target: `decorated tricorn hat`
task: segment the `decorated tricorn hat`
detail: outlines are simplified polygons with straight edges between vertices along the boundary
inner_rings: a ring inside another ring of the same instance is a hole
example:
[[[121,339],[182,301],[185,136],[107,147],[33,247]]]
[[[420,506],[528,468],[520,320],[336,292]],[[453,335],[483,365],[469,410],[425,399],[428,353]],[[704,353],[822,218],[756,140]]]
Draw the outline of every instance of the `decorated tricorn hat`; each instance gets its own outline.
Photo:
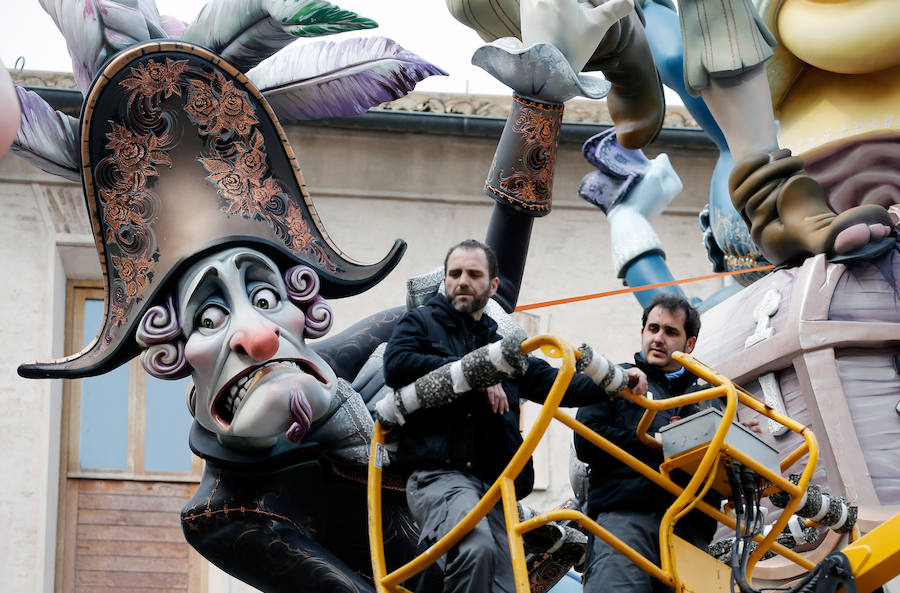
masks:
[[[318,273],[324,298],[356,295],[377,283],[397,264],[406,246],[400,239],[377,264],[363,265],[348,259],[330,239],[312,203],[295,158],[277,118],[263,96],[235,67],[203,48],[182,42],[153,42],[135,46],[115,55],[96,77],[85,101],[81,122],[82,179],[105,285],[105,321],[96,339],[80,353],[60,360],[22,364],[17,371],[24,377],[82,377],[106,372],[139,354],[133,335],[146,310],[172,290],[179,274],[200,257],[224,247],[245,246],[263,251],[281,265],[308,264]]]

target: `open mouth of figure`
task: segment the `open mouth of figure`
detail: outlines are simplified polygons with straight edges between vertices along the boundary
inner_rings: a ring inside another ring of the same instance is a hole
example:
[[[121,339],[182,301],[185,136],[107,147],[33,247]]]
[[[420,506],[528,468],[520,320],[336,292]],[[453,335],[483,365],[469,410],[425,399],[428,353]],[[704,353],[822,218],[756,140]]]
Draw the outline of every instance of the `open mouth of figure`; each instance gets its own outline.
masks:
[[[218,393],[212,403],[211,415],[223,427],[228,428],[233,420],[235,415],[248,393],[261,381],[267,376],[278,369],[295,369],[300,372],[311,376],[327,387],[331,383],[314,364],[302,359],[281,359],[269,361],[261,365],[248,368],[231,379]]]

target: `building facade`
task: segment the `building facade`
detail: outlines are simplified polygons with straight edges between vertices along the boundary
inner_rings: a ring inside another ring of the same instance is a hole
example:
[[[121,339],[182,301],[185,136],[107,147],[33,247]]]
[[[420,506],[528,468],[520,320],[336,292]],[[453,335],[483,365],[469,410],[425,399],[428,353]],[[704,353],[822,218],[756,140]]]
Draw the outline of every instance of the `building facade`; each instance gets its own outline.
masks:
[[[100,270],[80,185],[44,173],[11,154],[0,159],[0,251],[6,264],[2,297],[5,336],[0,349],[4,378],[0,400],[0,476],[0,534],[0,590],[21,592],[126,591],[245,591],[206,564],[184,542],[177,513],[194,488],[201,466],[188,452],[186,434],[190,419],[184,404],[184,385],[160,385],[148,378],[134,361],[113,377],[75,381],[28,381],[15,374],[18,363],[77,352],[96,333],[103,296]],[[506,98],[437,97],[415,94],[355,119],[285,125],[312,198],[331,235],[350,257],[366,263],[379,259],[397,237],[407,240],[409,251],[387,279],[364,295],[332,302],[337,332],[368,314],[405,303],[405,279],[438,267],[448,246],[467,237],[483,238],[492,203],[481,191],[505,117]],[[581,141],[605,128],[603,106],[584,103],[568,105],[555,177],[553,213],[536,221],[519,302],[525,304],[620,289],[609,254],[609,230],[603,214],[576,196],[579,179],[592,168],[581,156]],[[651,157],[666,151],[686,188],[654,223],[676,279],[708,274],[710,270],[698,228],[698,214],[705,203],[716,150],[681,111],[671,109],[669,126],[646,152]],[[553,333],[574,344],[585,342],[614,360],[629,360],[639,345],[640,307],[631,295],[622,295],[529,311],[519,318],[531,333]],[[570,432],[555,426],[536,455],[537,489],[528,502],[536,508],[549,509],[570,496],[567,473]],[[66,78],[18,72],[20,85],[66,84]],[[718,279],[685,285],[687,294],[704,298],[722,285]],[[57,106],[77,112],[79,101],[70,91],[54,91]]]

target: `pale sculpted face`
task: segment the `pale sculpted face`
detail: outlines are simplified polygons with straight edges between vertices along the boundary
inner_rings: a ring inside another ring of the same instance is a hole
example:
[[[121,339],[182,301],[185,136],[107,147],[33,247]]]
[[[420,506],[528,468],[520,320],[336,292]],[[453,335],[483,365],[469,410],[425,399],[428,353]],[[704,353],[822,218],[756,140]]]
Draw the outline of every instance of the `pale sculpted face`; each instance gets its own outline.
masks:
[[[680,309],[673,312],[661,306],[655,306],[648,314],[646,325],[641,329],[641,352],[644,359],[648,364],[657,367],[666,372],[676,371],[681,365],[671,357],[675,351],[690,353],[695,345],[696,337],[687,337],[684,327],[686,318],[685,312]]]
[[[177,307],[186,341],[185,356],[192,369],[193,384],[196,390],[195,417],[202,426],[217,434],[222,442],[234,446],[268,446],[293,423],[290,405],[291,392],[299,390],[308,402],[315,420],[327,411],[338,381],[331,367],[306,345],[303,335],[305,319],[303,311],[288,300],[283,278],[276,265],[266,256],[248,248],[233,248],[207,257],[192,266],[179,282]]]
[[[490,277],[486,255],[482,249],[457,248],[448,256],[444,280],[447,298],[457,311],[469,314],[476,319],[480,318],[483,310],[491,296],[495,295],[500,279]]]

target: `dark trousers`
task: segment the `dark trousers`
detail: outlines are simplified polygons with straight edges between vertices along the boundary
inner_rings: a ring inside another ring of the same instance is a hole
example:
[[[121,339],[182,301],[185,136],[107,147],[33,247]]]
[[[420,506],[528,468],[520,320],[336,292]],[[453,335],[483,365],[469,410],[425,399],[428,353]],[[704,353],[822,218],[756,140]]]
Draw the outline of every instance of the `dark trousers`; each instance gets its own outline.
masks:
[[[460,542],[437,562],[444,573],[444,593],[514,593],[515,586],[502,506],[499,502]],[[415,471],[407,481],[407,500],[411,513],[421,529],[420,543],[424,546],[431,546],[450,531],[478,502],[491,485],[464,473],[445,470]]]
[[[590,535],[586,555],[584,578],[584,593],[606,593],[612,591],[619,593],[668,593],[674,590],[654,578],[602,540]],[[613,511],[599,513],[595,521],[646,558],[659,565],[659,527],[663,512],[650,512]],[[690,533],[691,529],[680,529],[684,521],[675,526],[679,536],[695,546],[705,550],[709,542],[705,537]]]

